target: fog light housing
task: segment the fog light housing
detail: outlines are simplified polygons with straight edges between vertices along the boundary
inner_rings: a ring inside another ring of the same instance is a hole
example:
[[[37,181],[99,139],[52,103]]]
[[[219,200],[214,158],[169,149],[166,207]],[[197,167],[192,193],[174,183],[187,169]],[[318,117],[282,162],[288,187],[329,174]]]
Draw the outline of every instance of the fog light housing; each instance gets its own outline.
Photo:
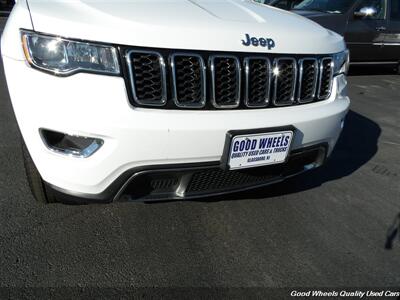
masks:
[[[44,143],[48,149],[57,153],[69,156],[81,158],[85,158],[89,157],[99,150],[104,143],[102,139],[72,135],[71,135],[46,129],[40,129],[40,134]]]

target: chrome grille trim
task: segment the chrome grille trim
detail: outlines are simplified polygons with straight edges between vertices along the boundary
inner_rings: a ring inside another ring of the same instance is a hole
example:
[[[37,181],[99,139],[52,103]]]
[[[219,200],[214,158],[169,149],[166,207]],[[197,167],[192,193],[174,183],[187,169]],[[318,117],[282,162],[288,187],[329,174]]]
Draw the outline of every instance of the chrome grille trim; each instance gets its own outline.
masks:
[[[239,107],[240,103],[241,87],[241,65],[238,57],[230,55],[212,55],[209,59],[209,64],[211,76],[211,102],[214,107],[222,109],[235,108]],[[216,79],[215,60],[219,58],[226,58],[234,60],[236,65],[236,90],[235,103],[231,105],[221,105],[217,103],[218,99],[216,99]]]
[[[245,84],[245,97],[244,102],[247,107],[252,108],[259,108],[266,107],[269,105],[270,95],[271,84],[272,74],[271,63],[269,59],[264,57],[258,57],[255,56],[251,57],[247,57],[244,59],[245,75],[246,79]],[[251,99],[249,98],[250,84],[250,79],[251,81],[250,74],[251,70],[250,69],[250,62],[253,60],[263,60],[266,62],[268,70],[268,79],[266,83],[265,82],[266,88],[266,97],[263,104],[257,105],[258,104],[255,105],[250,103]]]
[[[299,73],[298,88],[297,101],[300,103],[308,103],[314,101],[316,96],[318,84],[319,74],[319,63],[317,59],[313,58],[304,58],[299,60]],[[313,61],[314,63],[314,72],[315,72],[313,84],[313,89],[312,96],[308,98],[302,98],[302,88],[304,72],[304,62],[307,61]]]
[[[275,106],[286,106],[291,105],[294,103],[295,99],[296,88],[297,74],[297,62],[295,58],[291,57],[281,57],[275,59],[273,65],[274,88],[273,95],[273,102]],[[280,103],[279,104],[277,100],[278,96],[277,92],[279,84],[279,72],[282,70],[279,70],[279,63],[282,61],[292,61],[293,72],[293,76],[292,85],[290,93],[290,97],[287,102]]]
[[[329,98],[331,96],[332,92],[333,81],[334,73],[334,65],[333,58],[331,57],[325,57],[321,59],[320,60],[320,65],[319,84],[318,97],[316,97],[320,100],[325,100]],[[322,82],[324,74],[324,62],[326,61],[330,61],[331,63],[330,73],[329,82],[329,86],[328,91],[329,91],[326,95],[322,95],[321,93],[322,87]]]
[[[126,59],[129,74],[130,78],[130,82],[133,96],[135,102],[140,105],[151,106],[164,106],[167,102],[168,96],[167,92],[166,71],[166,65],[163,57],[160,53],[153,51],[131,50],[127,52]],[[134,53],[141,54],[148,54],[152,55],[157,56],[159,61],[161,72],[160,77],[161,75],[162,87],[162,95],[160,101],[149,100],[151,101],[146,101],[146,99],[139,99],[136,92],[135,81],[135,77],[133,67],[132,54],[136,54]]]
[[[172,77],[172,97],[174,102],[177,107],[182,108],[203,108],[206,104],[206,91],[207,87],[206,82],[206,66],[203,57],[197,54],[189,53],[180,53],[178,52],[171,55],[169,61],[171,69]],[[201,72],[200,70],[201,75],[201,79],[202,91],[201,98],[200,102],[191,104],[187,104],[181,103],[178,98],[177,83],[177,78],[175,61],[176,57],[194,57],[198,59],[200,64]]]
[[[277,54],[226,53],[216,54],[191,50],[183,50],[126,48],[122,59],[125,64],[124,72],[131,104],[140,107],[174,109],[203,109],[207,110],[224,109],[268,108],[303,104],[326,100],[331,96],[334,76],[333,59],[331,55],[286,55],[281,57]],[[282,69],[281,77],[274,75],[274,70]],[[316,68],[316,72],[312,72],[311,62]],[[184,56],[193,57],[189,59],[181,58]],[[266,89],[262,89],[264,81]],[[268,66],[268,72],[263,60]]]

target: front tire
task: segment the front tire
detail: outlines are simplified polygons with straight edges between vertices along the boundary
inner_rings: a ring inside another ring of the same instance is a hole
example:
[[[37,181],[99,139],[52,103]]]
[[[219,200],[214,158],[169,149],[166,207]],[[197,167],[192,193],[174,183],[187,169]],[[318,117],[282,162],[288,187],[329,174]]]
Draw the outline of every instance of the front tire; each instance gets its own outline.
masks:
[[[32,193],[35,199],[40,203],[44,204],[57,202],[55,197],[49,188],[47,188],[45,183],[39,173],[34,163],[24,142],[22,140],[21,145],[22,151],[25,170],[28,183]]]

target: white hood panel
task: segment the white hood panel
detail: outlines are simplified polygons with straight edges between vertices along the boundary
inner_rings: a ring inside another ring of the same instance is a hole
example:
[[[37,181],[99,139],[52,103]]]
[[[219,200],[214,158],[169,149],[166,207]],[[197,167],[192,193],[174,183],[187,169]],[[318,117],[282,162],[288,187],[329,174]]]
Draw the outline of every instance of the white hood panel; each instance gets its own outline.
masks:
[[[258,52],[305,54],[326,54],[342,51],[345,47],[344,41],[339,35],[332,33],[313,22],[297,15],[284,11],[255,3],[250,0],[46,0],[28,0],[34,27],[36,31],[73,38],[125,45],[192,50]],[[246,33],[259,38],[273,38],[277,47],[272,49],[250,46],[248,47],[241,45]]]

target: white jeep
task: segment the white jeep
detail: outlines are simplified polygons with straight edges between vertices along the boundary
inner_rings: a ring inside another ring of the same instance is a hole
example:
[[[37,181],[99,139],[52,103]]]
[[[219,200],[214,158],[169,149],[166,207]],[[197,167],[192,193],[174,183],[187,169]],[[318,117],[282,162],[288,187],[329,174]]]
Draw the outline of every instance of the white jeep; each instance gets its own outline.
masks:
[[[1,49],[10,96],[22,136],[22,146],[27,174],[34,196],[41,202],[65,201],[85,203],[141,200],[186,199],[245,190],[281,181],[286,178],[321,166],[331,154],[342,130],[350,102],[346,92],[346,76],[349,55],[342,37],[300,16],[248,0],[117,0],[50,0],[18,0],[11,14],[2,37]]]

